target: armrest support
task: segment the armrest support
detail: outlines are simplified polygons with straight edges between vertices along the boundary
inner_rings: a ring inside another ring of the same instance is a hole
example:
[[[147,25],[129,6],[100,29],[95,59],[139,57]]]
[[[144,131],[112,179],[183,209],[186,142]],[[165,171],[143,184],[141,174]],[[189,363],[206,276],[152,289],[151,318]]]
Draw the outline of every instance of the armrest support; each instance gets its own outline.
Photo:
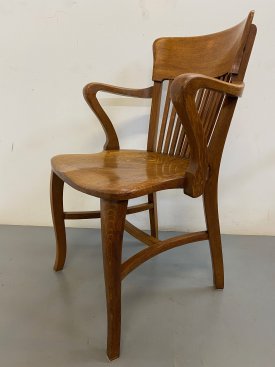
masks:
[[[117,135],[113,125],[111,121],[106,113],[103,109],[98,100],[96,96],[97,92],[101,91],[118,95],[120,95],[141,98],[152,98],[152,93],[153,87],[150,87],[142,89],[136,89],[124,88],[98,83],[90,83],[84,87],[83,92],[84,97],[86,101],[95,114],[98,118],[104,130],[106,137],[106,141],[104,147],[105,150],[114,150],[119,149],[119,143]]]
[[[199,74],[187,73],[179,76],[174,80],[171,86],[171,98],[180,119],[184,127],[190,147],[190,162],[186,173],[184,190],[187,195],[194,197],[200,196],[203,192],[205,181],[207,180],[208,170],[208,162],[207,143],[201,121],[196,106],[196,95],[199,89],[207,89],[226,94],[236,98],[241,96],[244,88],[244,83],[230,83],[226,82]]]

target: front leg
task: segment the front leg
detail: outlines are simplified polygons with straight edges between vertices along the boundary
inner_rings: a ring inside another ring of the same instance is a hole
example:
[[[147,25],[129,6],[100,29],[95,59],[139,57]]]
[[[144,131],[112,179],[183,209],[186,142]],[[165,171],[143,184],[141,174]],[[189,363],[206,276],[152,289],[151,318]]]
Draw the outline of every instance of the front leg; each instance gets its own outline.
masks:
[[[125,220],[128,201],[108,201],[101,198],[101,226],[102,238],[103,258],[105,281],[107,312],[108,331],[107,342],[107,355],[110,360],[118,358],[120,353],[121,316],[121,268],[122,244]]]
[[[219,221],[218,204],[218,179],[217,174],[212,174],[208,180],[205,186],[203,197],[205,216],[208,234],[209,236],[210,251],[211,255],[213,272],[214,284],[217,289],[224,289],[224,275],[223,258],[221,238]]]
[[[66,257],[66,236],[64,219],[63,200],[63,195],[64,183],[52,170],[51,177],[51,186],[50,190],[51,194],[51,207],[53,223],[55,232],[56,242],[56,255],[54,267],[54,271],[59,271],[63,269],[65,263]]]

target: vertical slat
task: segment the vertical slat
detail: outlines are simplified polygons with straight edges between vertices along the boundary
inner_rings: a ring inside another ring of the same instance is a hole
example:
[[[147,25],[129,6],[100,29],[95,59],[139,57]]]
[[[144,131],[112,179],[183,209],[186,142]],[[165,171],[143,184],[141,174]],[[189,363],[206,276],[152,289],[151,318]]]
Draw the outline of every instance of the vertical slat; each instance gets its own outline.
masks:
[[[174,105],[171,112],[171,113],[168,127],[166,135],[165,142],[163,150],[163,153],[166,154],[168,153],[169,147],[171,141],[171,137],[174,126],[174,123],[176,115],[176,111],[174,107]]]
[[[177,117],[172,139],[169,151],[169,155],[173,155],[175,152],[176,144],[178,140],[179,136],[179,133],[181,125],[182,125],[180,120],[179,117]]]
[[[200,107],[202,103],[203,98],[205,90],[204,89],[200,89],[197,94],[196,97],[196,103],[197,109],[199,112]]]
[[[211,116],[213,105],[215,98],[216,92],[212,91],[210,91],[208,97],[207,106],[205,108],[203,116],[202,115],[201,119],[203,123],[204,128],[205,126],[209,120]]]
[[[204,126],[204,122],[207,117],[209,112],[209,108],[211,105],[211,101],[213,94],[213,92],[209,90],[200,90],[197,96],[196,101],[198,112],[199,116],[200,114],[200,120]],[[182,147],[181,151],[180,156],[184,157],[189,158],[190,154],[190,148],[188,142],[187,137],[185,137]]]
[[[199,110],[198,113],[199,111],[200,118],[202,122],[204,121],[206,117],[208,112],[209,104],[211,103],[211,99],[213,92],[209,90],[206,90],[204,94],[204,97]]]
[[[204,127],[205,135],[207,140],[207,144],[209,142],[214,128],[220,112],[224,99],[224,95],[220,93],[216,92],[213,98],[212,106],[210,108],[210,114],[209,112],[208,117],[205,121],[204,123]],[[227,73],[217,78],[223,81],[229,82],[231,78],[230,74]]]
[[[165,103],[164,109],[163,113],[161,126],[158,141],[157,152],[159,152],[159,154],[162,150],[163,141],[164,139],[167,122],[167,120],[171,103],[169,102],[171,101],[170,96],[170,89],[172,81],[173,80],[170,80],[168,85]]]
[[[182,148],[180,154],[181,157],[185,157],[188,158],[189,156],[190,151],[188,142],[187,137],[186,135],[182,146]]]
[[[166,154],[179,156],[188,158],[190,155],[190,149],[187,137],[183,127],[170,100],[170,89],[172,81],[170,80],[168,84],[162,116],[159,116],[160,106],[161,105],[162,83],[155,81],[152,100],[152,107],[150,119],[150,124],[148,138],[148,151],[155,151]],[[204,128],[205,136],[208,143],[219,115],[224,98],[222,94],[210,90],[202,89],[198,91],[196,98],[196,104],[199,116]],[[226,74],[219,77],[219,80],[230,81],[230,74]],[[158,132],[159,119],[161,119],[160,131]]]
[[[181,151],[183,142],[184,142],[185,136],[185,131],[183,127],[183,125],[182,125],[180,130],[179,137],[176,148],[175,155],[178,156],[179,156]]]
[[[211,107],[210,112],[208,116],[209,118],[205,121],[204,126],[204,130],[207,142],[208,143],[210,137],[217,118],[219,113],[222,102],[224,97],[223,94],[219,93],[216,93],[213,99],[213,102]]]
[[[203,125],[207,141],[209,141],[214,126],[220,110],[223,99],[223,95],[209,90],[203,90],[199,91],[196,98],[196,103],[201,122]],[[180,156],[188,158],[190,155],[190,150],[187,138],[185,136],[180,153]],[[218,78],[222,80],[227,80],[227,74]]]
[[[188,140],[186,134],[181,133],[181,135],[179,139],[179,143],[176,150],[176,155],[179,155],[183,157],[187,154],[188,146],[189,148]],[[197,109],[199,112],[202,108],[205,97],[206,90],[204,89],[200,89],[197,94],[196,97],[196,103]]]
[[[161,98],[162,82],[154,82],[154,85],[152,97],[152,104],[150,117],[149,126],[148,138],[147,145],[147,151],[155,151],[156,147],[156,143],[158,127],[159,115],[160,106]]]

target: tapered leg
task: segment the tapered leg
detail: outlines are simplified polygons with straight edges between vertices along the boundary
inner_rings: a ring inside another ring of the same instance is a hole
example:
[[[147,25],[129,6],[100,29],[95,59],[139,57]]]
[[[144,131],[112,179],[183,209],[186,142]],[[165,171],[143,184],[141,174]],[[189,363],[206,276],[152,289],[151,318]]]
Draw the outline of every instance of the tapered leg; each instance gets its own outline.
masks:
[[[217,178],[213,176],[207,181],[203,197],[204,201],[204,206],[206,222],[208,232],[209,236],[210,249],[212,261],[213,272],[214,284],[217,289],[224,289],[224,276],[223,259],[221,239],[219,222],[217,188]]]
[[[151,236],[158,238],[158,223],[157,204],[157,197],[156,193],[152,193],[148,195],[148,201],[149,203],[153,203],[153,208],[149,210],[150,225],[151,231]]]
[[[53,223],[55,232],[56,240],[56,257],[54,267],[54,271],[59,271],[63,269],[66,257],[66,236],[64,219],[63,202],[63,194],[64,182],[52,171],[51,178],[51,207]]]
[[[107,339],[107,355],[110,360],[118,358],[120,353],[121,316],[121,266],[122,244],[125,220],[127,208],[127,201],[109,201],[101,199],[101,227],[102,237],[103,259],[105,280],[107,311],[108,334]]]

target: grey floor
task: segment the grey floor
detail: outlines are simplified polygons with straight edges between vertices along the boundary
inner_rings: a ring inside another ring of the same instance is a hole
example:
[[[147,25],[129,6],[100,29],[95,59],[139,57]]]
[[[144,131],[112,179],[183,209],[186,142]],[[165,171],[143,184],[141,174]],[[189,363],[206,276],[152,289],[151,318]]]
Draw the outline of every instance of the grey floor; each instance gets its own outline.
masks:
[[[112,362],[112,366],[205,367],[275,367],[275,238],[255,236],[227,236],[223,237],[226,282],[224,291],[213,290],[210,258],[207,242],[184,246],[158,256],[131,273],[124,282],[123,294],[122,346],[120,359]],[[88,229],[68,229],[69,254],[64,272],[54,273],[52,267],[54,252],[54,239],[52,229],[43,227],[0,226],[0,367],[36,367],[104,366],[110,365],[105,356],[106,320],[104,285],[99,231]],[[125,235],[124,256],[128,256],[143,247],[129,236]]]

